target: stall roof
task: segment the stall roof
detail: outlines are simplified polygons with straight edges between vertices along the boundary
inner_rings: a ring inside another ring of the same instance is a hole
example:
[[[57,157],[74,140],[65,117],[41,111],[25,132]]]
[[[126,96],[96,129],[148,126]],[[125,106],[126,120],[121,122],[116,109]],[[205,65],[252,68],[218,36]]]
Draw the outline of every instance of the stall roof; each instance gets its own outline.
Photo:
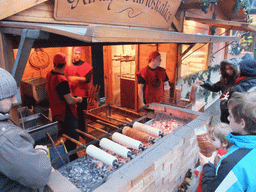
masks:
[[[225,20],[207,19],[203,18],[191,17],[187,17],[184,19],[189,20],[190,20],[214,26],[229,29],[236,30],[247,31],[256,32],[256,27],[246,22],[229,21]]]
[[[0,21],[0,26],[3,32],[4,29],[10,29],[8,33],[11,31],[15,31],[22,29],[31,29],[43,31],[60,35],[69,37],[89,43],[195,43],[226,42],[235,41],[239,40],[238,37],[230,36],[215,36],[211,35],[191,34],[170,31],[141,28],[129,27],[113,26],[93,24],[91,25],[76,25],[56,24],[34,23],[18,22],[4,21]]]

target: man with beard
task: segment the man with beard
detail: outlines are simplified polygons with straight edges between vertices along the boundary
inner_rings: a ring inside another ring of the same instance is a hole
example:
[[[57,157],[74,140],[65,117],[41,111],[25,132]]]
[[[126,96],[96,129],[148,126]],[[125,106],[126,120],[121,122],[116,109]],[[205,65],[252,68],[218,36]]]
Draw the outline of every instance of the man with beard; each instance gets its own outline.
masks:
[[[77,105],[78,119],[79,128],[81,131],[85,131],[85,127],[84,116],[83,110],[87,109],[87,103],[86,101],[89,94],[89,84],[91,80],[92,66],[88,64],[88,63],[81,60],[81,55],[82,51],[81,47],[75,47],[73,50],[73,63],[65,68],[65,69],[64,73],[69,82],[71,93],[74,97],[83,97],[83,101],[82,103]]]
[[[155,52],[151,52],[148,58],[148,62],[149,62],[148,66],[147,66],[143,68],[137,73],[138,81],[138,93],[140,101],[141,106],[145,105],[146,104],[154,102],[159,103],[164,101],[164,87],[168,87],[169,85],[169,79],[164,68],[160,67],[161,60],[161,56],[159,52],[157,51],[153,51]]]

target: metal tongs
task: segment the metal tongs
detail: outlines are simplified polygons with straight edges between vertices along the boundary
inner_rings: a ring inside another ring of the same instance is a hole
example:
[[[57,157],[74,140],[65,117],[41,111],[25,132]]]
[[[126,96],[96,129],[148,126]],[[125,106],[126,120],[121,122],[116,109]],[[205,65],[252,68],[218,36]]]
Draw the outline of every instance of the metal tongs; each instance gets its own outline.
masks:
[[[50,140],[53,146],[61,160],[64,165],[66,164],[59,151],[58,150],[56,145],[48,132],[46,132],[46,134]]]

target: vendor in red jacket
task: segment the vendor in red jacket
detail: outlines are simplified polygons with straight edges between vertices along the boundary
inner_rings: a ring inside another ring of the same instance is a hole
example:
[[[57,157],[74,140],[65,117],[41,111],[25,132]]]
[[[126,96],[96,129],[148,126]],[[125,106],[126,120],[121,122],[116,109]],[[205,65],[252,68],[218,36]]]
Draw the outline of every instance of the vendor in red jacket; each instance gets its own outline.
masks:
[[[66,65],[66,57],[63,53],[59,53],[54,56],[53,61],[54,65],[54,69],[48,73],[46,78],[49,104],[52,113],[53,121],[58,121],[61,128],[59,135],[63,134],[63,133],[73,138],[74,139],[79,140],[79,134],[74,130],[78,128],[77,115],[77,103],[82,103],[82,97],[73,97],[70,91],[69,85],[67,80],[63,73]],[[65,143],[65,144],[68,151],[76,149],[76,144],[68,140]],[[71,161],[77,157],[76,153],[75,155],[69,157]]]
[[[75,47],[73,50],[73,63],[65,68],[64,73],[69,82],[69,84],[71,91],[72,95],[76,97],[78,96],[82,97],[87,98],[90,92],[89,88],[89,84],[91,80],[92,66],[88,64],[88,63],[81,60],[81,54],[82,50],[81,47]],[[86,131],[85,128],[85,124],[84,119],[85,119],[83,110],[87,109],[87,103],[85,98],[83,102],[83,103],[77,105],[78,118],[79,128],[82,131]]]
[[[149,62],[148,66],[143,68],[137,73],[138,81],[138,93],[140,101],[141,106],[145,105],[146,104],[154,102],[159,103],[163,101],[164,101],[164,86],[169,86],[169,79],[166,73],[165,69],[159,66],[161,62],[161,56],[159,52],[157,51],[153,51],[155,52],[151,52],[148,58],[148,62]]]

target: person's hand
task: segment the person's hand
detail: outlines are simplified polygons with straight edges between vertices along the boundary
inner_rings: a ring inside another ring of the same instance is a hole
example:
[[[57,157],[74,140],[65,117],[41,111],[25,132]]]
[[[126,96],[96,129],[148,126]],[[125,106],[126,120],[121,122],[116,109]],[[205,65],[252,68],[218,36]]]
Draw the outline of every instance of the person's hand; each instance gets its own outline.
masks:
[[[77,101],[77,103],[82,103],[83,99],[82,97],[76,97]]]
[[[217,154],[214,162],[214,166],[215,164],[216,166],[222,157],[220,154]]]
[[[200,80],[199,80],[195,81],[196,86],[197,85],[201,85],[200,86],[205,84],[205,82]]]
[[[224,93],[220,99],[220,101],[224,100],[228,100],[229,96],[229,92],[228,91],[225,95]]]
[[[39,151],[45,153],[47,155],[48,154],[48,150],[46,145],[36,145],[35,147],[36,151]]]
[[[203,155],[203,154],[199,152],[199,160],[201,165],[204,166],[205,164],[210,162],[210,163],[214,164],[214,161],[216,157],[217,153],[217,151],[215,151],[213,152],[211,157],[207,157]]]

